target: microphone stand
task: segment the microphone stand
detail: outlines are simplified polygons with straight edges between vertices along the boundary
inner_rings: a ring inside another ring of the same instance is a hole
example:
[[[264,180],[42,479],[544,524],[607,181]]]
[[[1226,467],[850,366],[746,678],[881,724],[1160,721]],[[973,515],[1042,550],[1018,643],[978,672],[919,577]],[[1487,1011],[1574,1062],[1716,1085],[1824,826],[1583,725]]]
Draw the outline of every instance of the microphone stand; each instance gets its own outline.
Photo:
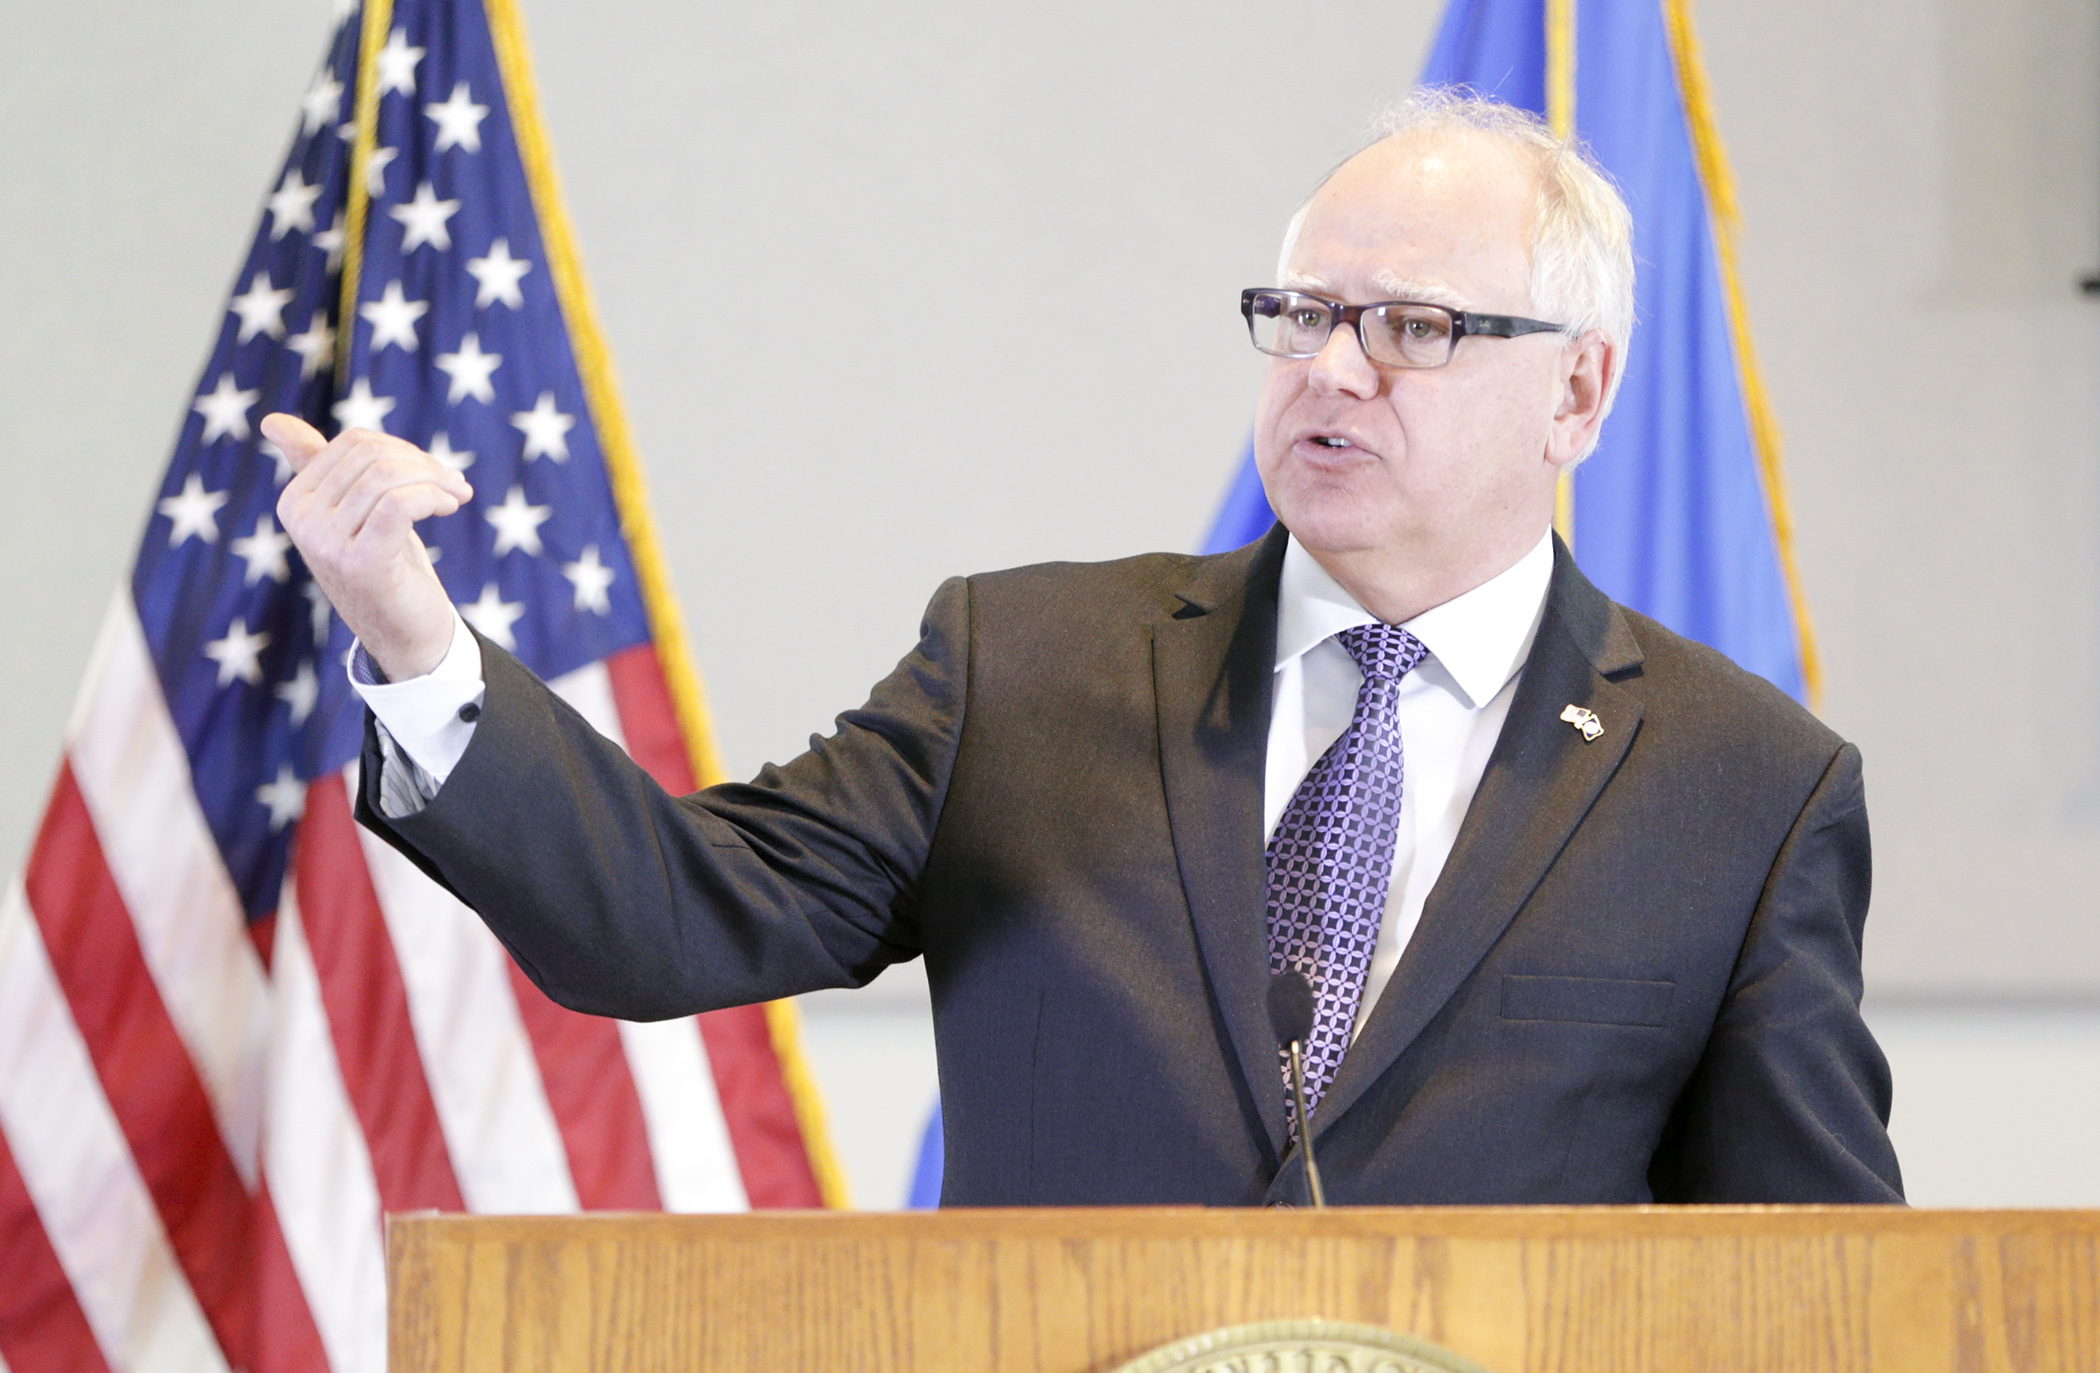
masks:
[[[1305,1158],[1307,1174],[1314,1206],[1317,1210],[1326,1208],[1321,1176],[1315,1159],[1304,1089],[1305,1075],[1302,1052],[1302,1040],[1293,1039],[1290,1044],[1292,1079],[1299,1129],[1299,1142]]]

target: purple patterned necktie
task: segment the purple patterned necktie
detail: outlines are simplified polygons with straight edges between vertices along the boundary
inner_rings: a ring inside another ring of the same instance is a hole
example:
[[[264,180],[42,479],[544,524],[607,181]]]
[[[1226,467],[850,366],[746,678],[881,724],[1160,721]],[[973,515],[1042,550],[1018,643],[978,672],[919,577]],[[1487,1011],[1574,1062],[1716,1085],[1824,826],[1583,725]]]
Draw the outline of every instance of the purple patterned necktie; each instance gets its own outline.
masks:
[[[1376,622],[1334,635],[1365,676],[1349,726],[1307,773],[1280,818],[1267,849],[1267,903],[1271,975],[1294,969],[1304,974],[1315,992],[1315,1020],[1305,1051],[1306,1101],[1310,1113],[1333,1079],[1351,1038],[1386,905],[1402,801],[1403,755],[1396,708],[1400,680],[1429,654],[1425,646],[1406,630]],[[1281,1055],[1288,1102],[1290,1070],[1287,1048]]]

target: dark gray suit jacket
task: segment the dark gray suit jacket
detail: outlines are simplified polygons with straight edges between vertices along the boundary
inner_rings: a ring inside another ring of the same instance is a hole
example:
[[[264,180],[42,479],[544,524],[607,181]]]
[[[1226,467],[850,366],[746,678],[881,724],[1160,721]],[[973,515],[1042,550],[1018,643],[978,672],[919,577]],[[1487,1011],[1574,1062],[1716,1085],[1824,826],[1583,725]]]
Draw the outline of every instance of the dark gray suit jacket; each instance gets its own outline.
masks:
[[[1035,567],[948,581],[930,603],[918,646],[833,735],[752,782],[673,799],[503,652],[485,643],[486,703],[468,753],[425,811],[389,822],[376,814],[377,757],[367,748],[360,816],[481,912],[536,984],[579,1010],[645,1020],[870,980],[889,963],[924,955],[933,995],[946,1126],[948,1204],[1304,1202],[1304,1171],[1286,1139],[1283,1088],[1267,1019],[1262,798],[1282,535],[1229,554]],[[1857,1014],[1870,853],[1858,753],[1768,684],[1603,597],[1559,548],[1545,615],[1500,740],[1414,938],[1314,1118],[1329,1198],[1358,1203],[1898,1202],[1886,1063]],[[1593,743],[1559,716],[1569,703],[1594,710],[1604,730]]]

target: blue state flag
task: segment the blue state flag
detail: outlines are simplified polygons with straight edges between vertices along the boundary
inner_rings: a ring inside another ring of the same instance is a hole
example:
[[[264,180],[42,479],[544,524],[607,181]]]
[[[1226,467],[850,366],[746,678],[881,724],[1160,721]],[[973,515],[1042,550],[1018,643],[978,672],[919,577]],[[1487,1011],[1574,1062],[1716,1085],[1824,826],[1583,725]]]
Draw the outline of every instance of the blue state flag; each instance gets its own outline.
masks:
[[[1427,84],[1466,86],[1571,127],[1622,190],[1634,217],[1638,314],[1623,385],[1596,452],[1575,472],[1561,522],[1585,572],[1611,597],[1719,650],[1803,700],[1813,697],[1820,676],[1793,560],[1777,429],[1764,399],[1733,264],[1734,199],[1685,0],[1452,0],[1422,76]],[[1273,518],[1254,478],[1250,452],[1205,544],[1206,551],[1236,546],[1263,533]]]

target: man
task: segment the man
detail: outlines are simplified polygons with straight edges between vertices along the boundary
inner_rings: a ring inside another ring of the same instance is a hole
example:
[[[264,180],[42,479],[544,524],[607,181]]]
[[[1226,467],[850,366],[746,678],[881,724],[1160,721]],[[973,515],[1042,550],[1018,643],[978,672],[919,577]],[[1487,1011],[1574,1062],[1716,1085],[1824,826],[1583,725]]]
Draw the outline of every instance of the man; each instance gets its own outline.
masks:
[[[1253,342],[1273,357],[1257,416],[1257,459],[1282,528],[1234,554],[1027,568],[947,582],[929,605],[920,644],[831,737],[751,783],[672,799],[451,609],[411,528],[469,495],[461,477],[398,441],[265,421],[298,468],[279,510],[338,611],[360,636],[373,712],[360,817],[477,907],[539,986],[578,1009],[645,1019],[868,980],[891,962],[924,955],[934,999],[947,1134],[946,1203],[1303,1202],[1307,1185],[1265,1000],[1272,974],[1300,972],[1316,992],[1308,1106],[1331,1198],[1352,1202],[1900,1201],[1884,1062],[1857,1014],[1869,852],[1857,753],[1767,684],[1602,597],[1548,533],[1556,480],[1593,447],[1621,368],[1632,315],[1627,215],[1607,182],[1525,115],[1485,102],[1422,94],[1319,188],[1291,224],[1278,286],[1243,298]]]

